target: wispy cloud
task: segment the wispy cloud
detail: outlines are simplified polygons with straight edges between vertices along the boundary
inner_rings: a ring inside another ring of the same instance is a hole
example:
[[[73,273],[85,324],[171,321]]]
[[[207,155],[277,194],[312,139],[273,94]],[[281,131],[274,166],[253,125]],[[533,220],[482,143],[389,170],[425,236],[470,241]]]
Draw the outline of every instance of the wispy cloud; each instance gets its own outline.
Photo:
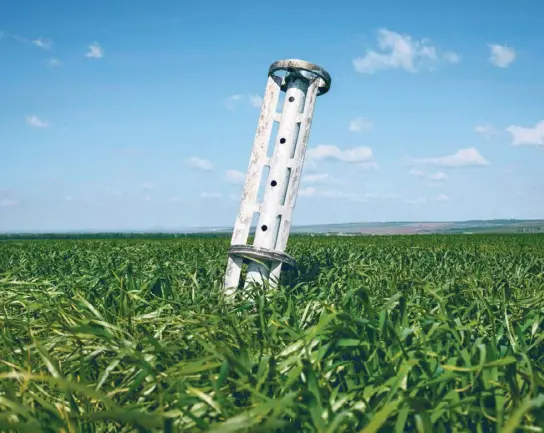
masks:
[[[493,44],[489,44],[490,51],[490,55],[489,60],[492,64],[500,68],[506,68],[514,61],[516,57],[516,53],[514,49],[505,45]]]
[[[207,171],[213,170],[215,166],[215,164],[211,161],[194,156],[191,157],[185,160],[192,167],[200,170]]]
[[[38,117],[38,116],[34,115],[30,115],[26,117],[26,123],[30,126],[38,128],[46,128],[50,126],[49,122],[43,120]]]
[[[356,199],[357,195],[353,193],[344,191],[332,190],[324,190],[313,187],[308,186],[300,189],[298,195],[302,197],[318,197],[329,198],[352,199]]]
[[[435,199],[436,201],[441,202],[445,202],[450,201],[450,197],[448,195],[444,194],[440,194],[435,197]]]
[[[354,67],[357,72],[362,73],[372,74],[381,70],[392,69],[402,69],[410,73],[414,73],[423,68],[431,69],[437,64],[441,62],[452,63],[458,63],[460,59],[459,55],[451,51],[443,51],[430,44],[429,39],[414,40],[410,35],[402,34],[382,28],[378,32],[377,36],[378,42],[378,50],[367,50],[366,54],[353,60]]]
[[[409,174],[415,177],[421,177],[425,176],[425,172],[419,169],[413,168],[409,170]]]
[[[418,178],[422,178],[437,182],[444,181],[448,179],[448,175],[442,172],[437,172],[428,174],[421,170],[416,168],[413,168],[409,170],[409,174],[413,176]]]
[[[104,55],[104,50],[96,41],[88,46],[88,50],[85,54],[85,57],[96,59],[100,59],[105,56]]]
[[[225,175],[226,180],[230,183],[237,184],[244,184],[246,176],[245,174],[239,171],[235,170],[226,170]]]
[[[252,94],[248,97],[251,105],[255,108],[261,108],[263,100],[262,97],[256,94]]]
[[[398,194],[392,193],[386,193],[380,194],[378,193],[368,192],[364,195],[365,199],[376,200],[394,200],[399,199],[402,197]]]
[[[357,117],[350,121],[349,127],[349,131],[356,132],[362,132],[366,130],[372,129],[373,125],[373,123],[369,120],[362,117]]]
[[[58,67],[62,65],[62,63],[58,58],[52,57],[48,59],[48,65],[54,67]]]
[[[443,181],[448,179],[448,177],[445,173],[441,172],[435,172],[437,173],[432,173],[428,175],[428,179],[434,181]]]
[[[373,153],[371,148],[364,146],[342,150],[338,147],[333,145],[319,145],[314,148],[307,149],[307,157],[312,160],[325,160],[330,159],[350,163],[356,163],[369,162],[373,161]]]
[[[206,199],[219,199],[223,197],[224,196],[220,193],[218,192],[204,192],[202,193],[201,193],[200,197]]]
[[[544,121],[540,121],[533,127],[523,127],[519,126],[511,125],[505,129],[512,137],[512,145],[514,146],[527,145],[544,146]]]
[[[241,102],[245,100],[250,106],[260,109],[262,105],[262,97],[257,94],[241,95],[243,94],[233,94],[228,97],[224,100],[224,104],[227,109],[231,110],[235,109],[237,105]]]
[[[331,176],[327,173],[314,173],[312,174],[307,174],[302,177],[301,181],[302,183],[313,184],[334,184],[339,183],[339,181]]]
[[[426,203],[426,199],[423,197],[418,197],[420,198],[410,199],[406,199],[405,198],[404,203],[411,205],[417,205]]]
[[[14,207],[20,205],[20,201],[6,198],[7,199],[0,199],[0,207]]]
[[[498,134],[498,132],[492,125],[488,124],[480,124],[476,126],[475,126],[474,130],[476,133],[481,135],[488,139],[492,136]]]
[[[153,183],[149,182],[145,182],[141,184],[141,189],[145,191],[150,191],[154,189],[154,187]]]
[[[52,45],[52,41],[49,39],[43,39],[41,37],[31,41],[35,46],[45,49],[50,49]]]
[[[10,37],[15,40],[19,42],[24,44],[33,45],[42,49],[46,49],[47,50],[51,48],[53,44],[52,40],[50,39],[40,37],[35,39],[31,39],[16,34],[12,34],[8,32],[4,31],[0,31],[0,40],[5,36]]]
[[[242,95],[238,94],[233,94],[225,99],[224,103],[227,109],[231,110],[235,108],[236,106],[236,102],[242,99]]]
[[[470,166],[478,167],[490,165],[490,163],[481,155],[477,149],[472,147],[472,148],[459,149],[456,153],[440,157],[420,158],[411,158],[411,164],[424,164],[435,165],[453,168],[466,167],[472,167]]]

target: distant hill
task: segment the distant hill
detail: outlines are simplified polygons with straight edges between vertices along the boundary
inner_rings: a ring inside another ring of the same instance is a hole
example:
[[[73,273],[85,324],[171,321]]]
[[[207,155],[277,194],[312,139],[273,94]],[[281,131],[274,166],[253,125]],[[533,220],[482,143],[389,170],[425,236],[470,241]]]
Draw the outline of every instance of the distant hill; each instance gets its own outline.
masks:
[[[292,233],[337,233],[380,234],[384,235],[391,234],[413,234],[452,233],[509,233],[540,232],[544,233],[544,220],[527,220],[505,219],[499,219],[495,220],[477,220],[454,222],[390,222],[368,223],[335,224],[327,225],[304,226],[294,227]]]
[[[342,235],[380,235],[411,234],[446,234],[507,233],[544,233],[544,220],[495,219],[497,220],[476,220],[453,222],[402,222],[376,222],[294,226],[291,230],[291,234],[319,234]],[[0,240],[4,239],[87,238],[142,238],[146,237],[155,238],[194,236],[229,236],[233,229],[229,227],[216,227],[166,228],[157,227],[149,230],[111,231],[96,232],[87,231],[64,233],[0,233]],[[256,231],[253,227],[251,234]]]

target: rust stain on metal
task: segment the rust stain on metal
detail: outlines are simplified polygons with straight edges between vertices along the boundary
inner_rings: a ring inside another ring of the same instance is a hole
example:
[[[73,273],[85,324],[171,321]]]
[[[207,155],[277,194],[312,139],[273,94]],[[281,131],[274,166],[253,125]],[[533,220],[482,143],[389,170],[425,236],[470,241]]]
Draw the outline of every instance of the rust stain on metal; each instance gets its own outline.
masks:
[[[296,201],[317,96],[327,93],[331,85],[330,75],[321,67],[305,61],[294,59],[276,61],[270,67],[266,87],[241,201],[232,236],[224,284],[227,296],[233,294],[238,286],[244,258],[250,260],[245,286],[252,283],[262,283],[264,278],[268,278],[271,285],[277,284],[283,263],[291,263],[284,252],[288,241],[292,218],[292,214]],[[270,167],[262,203],[257,203],[257,196],[265,165]],[[279,124],[277,137],[272,157],[268,158],[267,153],[274,122]],[[253,245],[246,245],[253,216],[257,212],[259,217]],[[285,91],[285,100],[281,114],[276,112],[280,91]],[[287,72],[285,77],[276,76],[279,71]],[[267,263],[255,262],[257,258],[266,259]]]

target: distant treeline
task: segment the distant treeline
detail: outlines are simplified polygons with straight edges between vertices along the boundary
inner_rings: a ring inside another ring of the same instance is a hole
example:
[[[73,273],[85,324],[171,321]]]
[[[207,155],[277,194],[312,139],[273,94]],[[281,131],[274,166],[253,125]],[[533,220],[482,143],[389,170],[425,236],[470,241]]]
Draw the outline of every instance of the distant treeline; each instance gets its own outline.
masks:
[[[119,233],[22,233],[0,234],[0,240],[42,240],[80,239],[161,239],[184,238],[230,238],[232,234],[228,232],[214,233],[207,232],[199,233],[124,233]]]

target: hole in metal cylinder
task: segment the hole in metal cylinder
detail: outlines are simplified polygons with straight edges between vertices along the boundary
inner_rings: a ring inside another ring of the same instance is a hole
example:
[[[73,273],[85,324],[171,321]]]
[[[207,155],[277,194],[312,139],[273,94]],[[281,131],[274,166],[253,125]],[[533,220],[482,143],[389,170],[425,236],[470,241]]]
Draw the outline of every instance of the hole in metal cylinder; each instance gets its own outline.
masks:
[[[290,96],[288,100],[290,101],[288,102],[294,102],[295,98],[292,96],[291,97]]]
[[[281,144],[283,144],[287,141],[286,140],[285,138],[281,138],[280,141]]]
[[[271,181],[271,186],[274,187],[277,185],[277,182],[274,180]]]
[[[267,225],[262,225],[261,227],[262,231],[267,231],[268,228]]]

